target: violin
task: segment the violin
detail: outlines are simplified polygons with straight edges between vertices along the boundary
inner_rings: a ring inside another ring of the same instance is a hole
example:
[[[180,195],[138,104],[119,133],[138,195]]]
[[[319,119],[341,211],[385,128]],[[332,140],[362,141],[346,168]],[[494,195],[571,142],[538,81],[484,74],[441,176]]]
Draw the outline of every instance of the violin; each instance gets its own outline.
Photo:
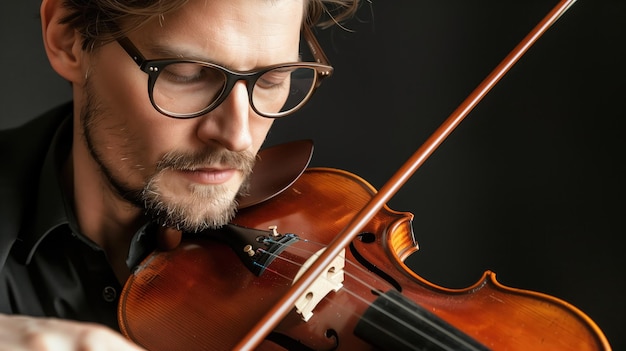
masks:
[[[404,264],[403,260],[417,249],[411,226],[412,214],[394,211],[385,206],[301,297],[296,306],[262,342],[258,350],[594,350],[609,349],[608,343],[597,326],[582,312],[564,301],[544,294],[506,287],[498,283],[493,272],[486,272],[480,281],[465,289],[446,289],[425,281]],[[130,278],[121,296],[120,328],[126,336],[150,350],[230,350],[289,289],[309,260],[325,247],[356,212],[370,200],[375,190],[361,178],[346,171],[324,168],[309,168],[285,191],[262,204],[242,209],[230,227],[186,241],[174,250],[154,253],[145,260]]]
[[[218,230],[191,235],[176,249],[164,252],[155,251],[140,264],[128,280],[120,297],[119,322],[122,333],[138,344],[152,351],[177,349],[190,350],[216,349],[301,350],[611,350],[608,341],[596,324],[577,308],[555,297],[535,292],[503,286],[497,281],[493,272],[487,271],[479,281],[466,289],[449,289],[432,284],[416,274],[403,263],[406,258],[418,250],[411,223],[413,214],[390,209],[384,204],[517,59],[574,1],[563,0],[444,123],[384,187],[378,191],[358,176],[342,170],[310,167],[268,198],[263,196],[242,207],[230,225]]]

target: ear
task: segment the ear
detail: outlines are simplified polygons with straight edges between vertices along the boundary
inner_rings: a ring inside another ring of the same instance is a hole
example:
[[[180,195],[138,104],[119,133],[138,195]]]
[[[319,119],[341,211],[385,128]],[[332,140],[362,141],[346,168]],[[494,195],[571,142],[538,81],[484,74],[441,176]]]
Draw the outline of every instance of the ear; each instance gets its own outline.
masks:
[[[42,34],[45,50],[51,65],[57,73],[67,80],[73,83],[83,83],[87,66],[82,48],[82,39],[81,35],[67,24],[61,24],[60,20],[68,13],[63,4],[63,0],[43,0],[40,10],[42,29]]]

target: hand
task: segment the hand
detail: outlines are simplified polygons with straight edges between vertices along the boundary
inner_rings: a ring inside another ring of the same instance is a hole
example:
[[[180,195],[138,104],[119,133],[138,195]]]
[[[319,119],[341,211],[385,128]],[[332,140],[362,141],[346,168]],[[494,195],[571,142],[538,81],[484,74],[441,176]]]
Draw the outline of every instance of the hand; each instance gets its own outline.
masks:
[[[89,323],[84,323],[51,318],[45,318],[5,315],[0,314],[0,351],[133,351],[140,351],[144,350],[126,339],[121,335],[105,326]]]

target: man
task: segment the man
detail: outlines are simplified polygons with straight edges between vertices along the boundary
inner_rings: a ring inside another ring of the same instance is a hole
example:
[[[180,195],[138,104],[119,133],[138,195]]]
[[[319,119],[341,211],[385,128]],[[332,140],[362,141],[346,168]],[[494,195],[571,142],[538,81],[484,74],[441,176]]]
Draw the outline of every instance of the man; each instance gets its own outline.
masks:
[[[141,251],[130,243],[139,237],[146,223],[157,222],[166,228],[160,235],[175,246],[181,231],[193,232],[221,226],[229,222],[237,206],[236,197],[244,191],[257,154],[275,118],[292,113],[305,103],[330,68],[320,64],[299,64],[301,30],[304,23],[315,23],[326,10],[339,21],[355,12],[357,1],[332,0],[328,10],[322,0],[198,0],[125,2],[64,0],[44,0],[41,6],[42,33],[46,52],[53,69],[73,86],[73,101],[18,129],[0,133],[0,147],[11,152],[0,185],[2,191],[0,245],[0,350],[139,350],[116,333],[116,297]]]

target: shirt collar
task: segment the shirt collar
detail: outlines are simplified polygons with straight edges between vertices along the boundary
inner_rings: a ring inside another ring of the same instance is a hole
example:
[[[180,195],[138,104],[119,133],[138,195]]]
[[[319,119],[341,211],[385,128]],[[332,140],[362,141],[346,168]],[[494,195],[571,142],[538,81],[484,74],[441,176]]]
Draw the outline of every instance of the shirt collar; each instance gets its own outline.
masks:
[[[74,236],[96,251],[103,251],[99,246],[80,232],[72,205],[72,201],[63,190],[63,183],[62,174],[63,166],[70,154],[72,142],[72,120],[71,115],[65,118],[55,133],[50,148],[47,153],[40,174],[38,192],[33,215],[20,233],[18,242],[22,244],[18,251],[18,255],[25,264],[29,263],[37,250],[41,242],[56,229],[65,226],[72,232]],[[156,243],[154,223],[146,223],[133,237],[126,264],[131,268],[138,264],[149,253],[156,248]]]

